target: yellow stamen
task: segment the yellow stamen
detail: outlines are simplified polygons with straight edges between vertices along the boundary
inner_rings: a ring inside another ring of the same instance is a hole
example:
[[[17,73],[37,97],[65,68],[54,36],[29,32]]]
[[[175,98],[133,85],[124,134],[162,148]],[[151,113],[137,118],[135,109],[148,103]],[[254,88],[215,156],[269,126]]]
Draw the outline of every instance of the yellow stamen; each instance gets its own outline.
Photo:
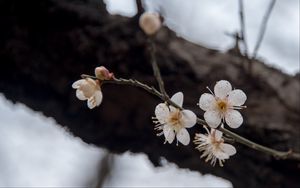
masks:
[[[225,101],[219,100],[217,103],[217,105],[221,111],[226,111],[228,107],[227,102]]]
[[[175,112],[171,113],[169,119],[169,121],[168,121],[170,125],[172,125],[174,129],[176,132],[180,130],[182,128],[181,121],[182,115],[180,109],[176,109]]]

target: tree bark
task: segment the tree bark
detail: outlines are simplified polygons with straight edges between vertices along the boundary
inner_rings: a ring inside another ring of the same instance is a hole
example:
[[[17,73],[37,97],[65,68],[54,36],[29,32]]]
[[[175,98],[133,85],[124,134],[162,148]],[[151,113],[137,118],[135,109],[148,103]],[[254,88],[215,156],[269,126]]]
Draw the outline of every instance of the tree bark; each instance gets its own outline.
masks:
[[[55,0],[34,1],[2,0],[0,4],[0,21],[1,25],[0,46],[0,91],[11,101],[23,103],[34,110],[42,112],[46,116],[53,117],[56,121],[85,142],[106,148],[115,153],[121,153],[126,151],[146,153],[154,165],[160,165],[161,156],[174,163],[180,167],[221,176],[231,181],[235,187],[299,187],[300,167],[299,161],[287,160],[279,160],[236,143],[238,153],[225,163],[224,167],[212,167],[199,158],[200,154],[192,143],[188,147],[165,144],[163,137],[157,137],[151,119],[154,114],[154,108],[160,101],[142,90],[128,86],[112,85],[103,85],[102,89],[104,97],[102,105],[94,110],[88,110],[86,103],[76,99],[75,92],[71,87],[72,83],[80,78],[81,73],[92,74],[96,66],[104,65],[118,77],[134,78],[149,84],[156,86],[149,60],[146,35],[138,28],[138,17],[128,18],[110,15],[106,12],[104,3],[90,0],[82,1]],[[213,87],[214,83],[221,79],[229,80],[234,87],[243,89],[248,97],[246,104],[248,108],[242,111],[245,122],[236,132],[259,143],[276,149],[285,150],[293,149],[299,152],[300,144],[299,118],[300,104],[299,98],[300,90],[299,78],[287,75],[259,61],[253,61],[253,74],[248,75],[244,58],[231,52],[223,53],[190,43],[178,37],[170,30],[163,28],[156,37],[157,57],[165,83],[167,92],[171,95],[178,91],[183,91],[185,95],[184,107],[194,111],[201,117],[203,113],[196,104],[207,86]],[[200,126],[195,126],[190,131],[192,135],[203,130]]]

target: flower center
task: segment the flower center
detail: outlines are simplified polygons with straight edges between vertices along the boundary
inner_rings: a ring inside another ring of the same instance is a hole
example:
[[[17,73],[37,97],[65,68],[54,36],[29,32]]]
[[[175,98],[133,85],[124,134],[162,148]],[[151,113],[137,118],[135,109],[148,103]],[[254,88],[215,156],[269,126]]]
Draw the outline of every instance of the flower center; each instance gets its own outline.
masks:
[[[220,138],[222,139],[218,140],[216,138],[216,133],[214,130],[211,135],[211,142],[214,146],[215,149],[220,149],[220,145],[224,143],[224,139]]]
[[[84,84],[80,85],[79,90],[81,90],[86,98],[89,98],[93,96],[96,91],[96,90],[100,89],[99,81],[97,79],[96,81],[86,80],[86,82]]]
[[[182,127],[181,123],[181,119],[182,115],[179,109],[176,109],[174,113],[173,111],[170,115],[169,120],[169,124],[173,126],[173,127],[176,132],[180,130]]]
[[[221,100],[220,99],[217,103],[218,108],[222,111],[226,111],[228,106],[226,101]]]
[[[89,84],[85,84],[79,87],[81,88],[78,89],[82,90],[83,93],[86,98],[90,98],[92,95],[93,97],[93,95],[95,91],[95,87],[93,85]]]

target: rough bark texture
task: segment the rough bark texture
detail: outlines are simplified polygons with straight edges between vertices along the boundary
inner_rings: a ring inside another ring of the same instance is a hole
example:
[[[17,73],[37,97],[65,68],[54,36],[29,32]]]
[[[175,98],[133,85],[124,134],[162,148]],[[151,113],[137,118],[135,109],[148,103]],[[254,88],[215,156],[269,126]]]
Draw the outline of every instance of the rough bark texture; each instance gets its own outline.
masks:
[[[104,99],[102,105],[94,110],[89,110],[84,102],[77,100],[71,86],[72,82],[80,78],[81,73],[93,74],[94,67],[104,65],[114,72],[117,77],[136,78],[151,85],[155,85],[148,56],[146,37],[138,27],[137,18],[128,18],[108,15],[103,4],[92,1],[31,1],[1,0],[0,5],[0,21],[1,25],[0,46],[0,91],[10,100],[23,103],[35,110],[55,118],[57,122],[88,143],[107,148],[116,153],[127,151],[146,153],[155,165],[159,165],[161,156],[174,163],[180,167],[220,176],[230,180],[235,187],[299,187],[300,167],[299,162],[288,160],[280,160],[237,144],[238,153],[225,163],[225,167],[212,167],[199,158],[200,154],[195,150],[192,143],[187,147],[165,144],[163,137],[156,137],[151,120],[155,106],[160,101],[141,90],[127,86],[103,85]],[[246,65],[243,58],[233,53],[223,53],[193,44],[177,37],[172,31],[165,28],[156,36],[158,62],[161,68],[167,91],[171,94],[181,90],[185,95],[184,107],[194,110],[200,117],[203,113],[196,105],[201,93],[206,92],[205,86],[212,86],[218,79],[227,79],[237,88],[244,89],[248,96],[247,104],[248,108],[242,112],[245,118],[245,124],[235,131],[257,142],[276,149],[285,150],[292,148],[300,151],[299,112],[299,98],[300,90],[299,79],[285,74],[260,62],[254,62],[253,75],[249,75],[245,69]],[[191,133],[203,131],[198,125],[191,129]]]

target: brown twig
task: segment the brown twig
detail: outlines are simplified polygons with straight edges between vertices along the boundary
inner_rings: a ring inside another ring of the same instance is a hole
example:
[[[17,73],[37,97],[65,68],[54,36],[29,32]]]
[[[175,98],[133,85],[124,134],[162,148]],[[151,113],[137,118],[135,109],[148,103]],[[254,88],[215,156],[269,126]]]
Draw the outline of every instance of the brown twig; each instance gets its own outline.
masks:
[[[290,151],[285,152],[272,149],[256,143],[237,134],[219,126],[219,128],[218,129],[235,140],[237,142],[247,146],[251,148],[271,155],[278,159],[289,159],[296,160],[300,161],[300,153],[296,153],[290,150]],[[148,85],[133,79],[114,78],[113,80],[99,80],[104,84],[113,84],[124,85],[128,85],[136,87],[143,89],[149,93],[154,95],[158,97],[163,101],[165,101],[170,105],[183,110],[183,108],[178,106],[178,105],[169,99],[169,97],[166,101],[164,95],[153,87],[148,86]],[[202,119],[198,117],[197,118],[197,124],[208,127],[207,123]],[[84,74],[80,76],[83,78],[87,78],[98,79],[94,76],[92,76]]]
[[[244,56],[246,59],[247,64],[248,62],[248,70],[249,74],[252,74],[252,61],[249,57],[248,46],[246,37],[246,33],[245,20],[244,7],[243,0],[239,0],[239,11],[240,25],[241,29],[240,34],[240,42],[241,40],[244,47]]]
[[[275,4],[276,0],[271,0],[271,1],[267,10],[263,18],[262,23],[260,27],[259,35],[254,49],[253,54],[251,59],[254,60],[256,57],[258,51],[263,39],[267,26],[268,21],[272,11]]]
[[[149,44],[150,60],[152,66],[153,72],[159,86],[160,91],[163,95],[166,102],[167,101],[169,97],[165,90],[164,82],[161,75],[157,62],[155,54],[156,52],[156,50],[154,42],[152,38],[149,38],[148,43]]]
[[[241,29],[240,34],[240,41],[244,42],[243,43],[245,52],[244,51],[244,55],[247,59],[249,57],[248,54],[248,46],[246,38],[246,34],[245,19],[244,11],[243,0],[239,0],[239,11],[240,25]]]
[[[144,11],[144,9],[142,4],[142,0],[136,0],[137,14],[138,18]]]

